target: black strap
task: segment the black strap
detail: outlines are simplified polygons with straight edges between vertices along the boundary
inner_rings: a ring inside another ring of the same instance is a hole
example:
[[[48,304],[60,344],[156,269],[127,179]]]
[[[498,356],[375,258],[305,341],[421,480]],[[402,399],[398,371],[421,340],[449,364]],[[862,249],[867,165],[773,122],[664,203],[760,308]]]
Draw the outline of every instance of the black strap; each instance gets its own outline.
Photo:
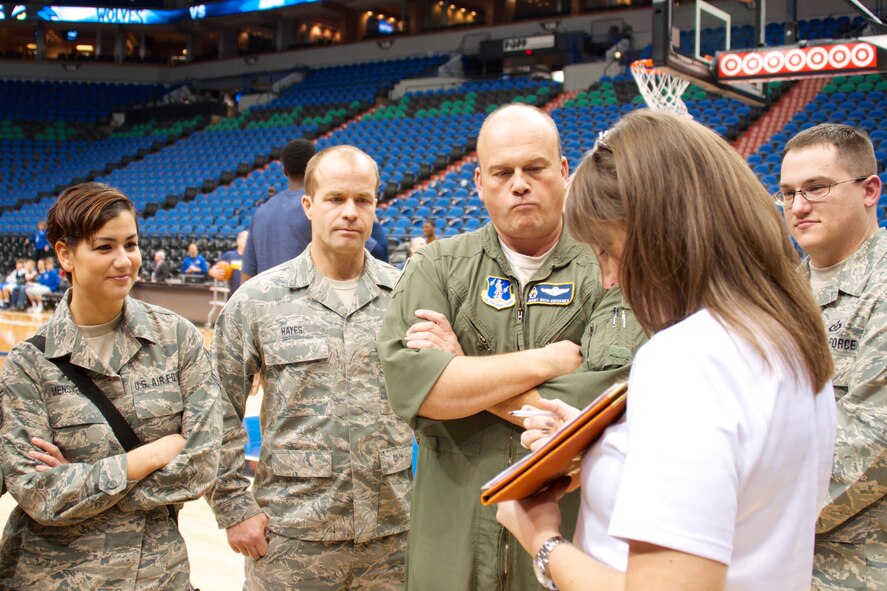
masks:
[[[109,424],[116,438],[127,452],[143,445],[142,441],[119,411],[89,376],[79,367],[70,363],[68,355],[57,358],[49,359],[78,389],[85,396],[97,407]],[[26,341],[36,347],[41,353],[45,353],[45,337],[41,335],[35,335]],[[177,511],[173,505],[167,505],[170,518],[177,524]]]
[[[91,401],[99,410],[108,422],[121,445],[126,451],[130,451],[144,444],[123,416],[92,379],[87,376],[81,368],[70,363],[68,356],[48,360],[56,365],[64,375],[76,385],[79,391]],[[27,340],[42,352],[45,352],[45,338],[41,335],[36,335]]]

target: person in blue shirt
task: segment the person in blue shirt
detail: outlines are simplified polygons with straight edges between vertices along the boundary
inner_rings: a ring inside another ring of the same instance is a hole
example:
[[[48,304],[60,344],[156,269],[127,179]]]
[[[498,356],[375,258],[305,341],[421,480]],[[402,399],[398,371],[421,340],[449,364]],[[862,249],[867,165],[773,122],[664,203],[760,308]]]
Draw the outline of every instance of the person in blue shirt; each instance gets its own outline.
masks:
[[[238,234],[236,241],[236,248],[224,252],[210,270],[208,274],[215,279],[219,280],[223,280],[223,273],[218,263],[226,262],[230,265],[231,273],[227,280],[229,292],[226,299],[231,297],[241,283],[241,272],[243,260],[243,255],[248,236],[248,231],[244,230]]]
[[[301,198],[304,193],[304,177],[306,165],[315,152],[315,147],[309,140],[297,139],[286,144],[281,152],[281,162],[288,181],[288,189],[273,195],[254,212],[243,254],[243,261],[240,278],[242,283],[260,273],[292,259],[302,253],[311,241],[311,225],[302,207]],[[388,262],[389,252],[385,230],[378,221],[374,221],[372,232],[365,246],[373,257],[384,262]]]
[[[42,220],[38,222],[36,231],[31,238],[26,239],[26,245],[30,244],[33,248],[31,259],[36,260],[42,259],[52,254],[46,237],[46,222]]]
[[[38,273],[35,281],[27,284],[25,288],[26,295],[31,305],[30,312],[39,313],[43,311],[42,297],[58,290],[60,283],[60,277],[54,266],[54,261],[50,256],[45,259],[38,259],[37,266]]]
[[[208,271],[208,265],[206,259],[198,253],[197,243],[191,242],[188,247],[188,255],[183,260],[181,267],[181,272],[183,276],[205,276]]]
[[[304,250],[311,238],[311,225],[304,212],[301,203],[301,198],[304,193],[304,175],[307,164],[316,151],[312,142],[305,139],[297,139],[287,143],[281,151],[281,163],[288,182],[287,189],[275,194],[256,209],[252,218],[244,250],[241,274],[241,283],[262,272],[294,258]]]

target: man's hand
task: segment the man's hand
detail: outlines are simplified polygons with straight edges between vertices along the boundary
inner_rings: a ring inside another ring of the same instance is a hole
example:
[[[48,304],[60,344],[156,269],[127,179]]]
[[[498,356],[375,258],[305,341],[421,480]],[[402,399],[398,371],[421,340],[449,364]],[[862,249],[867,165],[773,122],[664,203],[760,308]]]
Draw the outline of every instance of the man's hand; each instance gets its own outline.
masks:
[[[210,268],[207,274],[211,277],[217,280],[222,280],[222,273],[221,269],[217,263]]]
[[[266,535],[269,518],[265,513],[260,513],[226,529],[228,542],[231,548],[236,552],[257,560],[267,554],[268,546]]]
[[[543,348],[550,368],[552,377],[557,377],[575,372],[580,366],[583,360],[581,355],[581,351],[579,346],[571,341],[565,340],[552,343]]]
[[[414,349],[433,348],[460,356],[464,354],[456,336],[447,318],[442,314],[434,311],[420,309],[415,312],[415,316],[425,321],[414,324],[406,331],[406,347]]]

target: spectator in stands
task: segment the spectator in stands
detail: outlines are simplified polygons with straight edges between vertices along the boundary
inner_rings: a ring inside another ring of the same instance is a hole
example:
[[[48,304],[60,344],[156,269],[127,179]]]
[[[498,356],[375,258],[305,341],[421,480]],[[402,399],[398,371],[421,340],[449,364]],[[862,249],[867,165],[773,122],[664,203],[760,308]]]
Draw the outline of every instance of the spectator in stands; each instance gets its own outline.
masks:
[[[164,282],[168,280],[172,273],[171,265],[167,259],[164,249],[158,249],[154,254],[154,267],[150,275],[151,282]]]
[[[242,260],[245,247],[248,236],[248,231],[244,230],[237,235],[236,242],[236,248],[229,250],[222,254],[220,258],[209,271],[209,275],[215,279],[224,281],[223,272],[218,263],[227,263],[230,267],[230,275],[227,279],[229,292],[228,295],[229,300],[241,283],[241,278]]]
[[[31,245],[32,249],[31,254],[31,259],[36,260],[44,258],[51,254],[51,250],[46,237],[46,222],[42,220],[37,223],[37,228],[34,234],[31,238],[26,238],[25,243],[27,245]]]
[[[40,313],[44,310],[42,300],[44,296],[54,292],[59,288],[60,280],[60,276],[54,267],[54,263],[52,257],[48,257],[37,261],[38,273],[35,281],[29,283],[26,287],[26,294],[31,304],[31,312]]]
[[[530,556],[516,551],[516,542],[496,521],[494,508],[482,507],[477,499],[480,486],[523,452],[519,444],[519,421],[508,413],[528,399],[560,398],[582,407],[627,373],[634,349],[643,341],[642,331],[624,305],[620,291],[603,289],[599,265],[591,249],[574,241],[564,230],[563,207],[569,171],[567,159],[561,154],[558,129],[549,115],[529,105],[507,105],[490,114],[482,125],[477,142],[478,163],[474,181],[493,222],[482,229],[433,242],[414,255],[392,297],[378,340],[388,397],[394,410],[415,428],[419,445],[406,579],[408,589],[439,589],[443,579],[451,591],[538,590]],[[578,494],[564,500],[572,529],[578,509]]]
[[[0,463],[6,486],[18,503],[9,520],[20,528],[6,528],[0,541],[0,573],[15,572],[13,581],[3,589],[58,591],[65,589],[188,589],[189,569],[186,547],[175,523],[175,505],[200,497],[214,483],[221,439],[221,403],[202,335],[193,325],[173,313],[128,297],[141,263],[136,212],[131,202],[116,190],[100,183],[85,183],[66,188],[49,211],[47,233],[61,266],[70,274],[72,286],[36,337],[15,345],[0,373],[4,396],[0,410]],[[104,398],[134,433],[129,443],[119,441],[110,408],[90,403],[73,374],[96,385],[96,399]]]
[[[188,254],[183,260],[181,267],[181,272],[183,276],[206,276],[208,269],[208,265],[206,260],[202,255],[198,253],[198,247],[196,243],[192,242],[188,245]]]
[[[304,193],[303,184],[306,164],[315,153],[314,145],[309,140],[297,139],[285,145],[281,154],[283,169],[288,181],[288,190],[276,194],[258,208],[253,215],[244,252],[241,274],[241,284],[257,274],[295,258],[303,252],[311,240],[311,227],[300,201]],[[380,223],[374,222],[372,235],[365,245],[375,258],[387,262],[388,258],[387,236]]]
[[[437,240],[435,224],[433,219],[427,219],[422,226],[422,233],[427,245],[434,241]]]
[[[627,417],[613,426],[585,453],[580,474],[582,501],[574,546],[560,534],[557,498],[564,493],[563,482],[525,500],[502,503],[497,515],[534,559],[542,587],[564,591],[590,590],[723,591],[756,590],[809,591],[813,559],[814,523],[826,494],[833,447],[835,419],[830,378],[833,369],[817,307],[795,267],[798,259],[783,224],[758,178],[727,141],[695,121],[673,114],[641,110],[625,116],[598,141],[579,166],[571,182],[565,217],[571,235],[594,246],[604,264],[605,283],[617,282],[650,340],[639,349],[630,372]],[[521,441],[532,448],[578,410],[557,401],[540,401],[538,407],[558,413],[560,419],[527,419]]]
[[[301,203],[301,198],[304,193],[304,181],[305,167],[315,152],[314,143],[305,139],[297,139],[287,143],[281,151],[281,161],[284,173],[288,180],[288,186],[286,190],[273,195],[270,199],[256,209],[252,218],[244,251],[241,278],[242,283],[262,272],[294,258],[304,250],[310,240],[310,223],[305,216]]]
[[[427,244],[425,237],[413,237],[409,243],[408,255],[406,259],[400,264],[399,268],[404,269],[408,263],[410,259],[419,249]]]
[[[821,310],[835,367],[834,384],[837,404],[838,428],[828,503],[822,511],[818,520],[813,590],[887,589],[887,396],[887,231],[878,228],[877,210],[882,188],[872,143],[863,131],[844,125],[824,123],[801,132],[785,144],[779,190],[773,198],[782,205],[788,229],[807,256],[801,265]]]
[[[15,281],[15,285],[11,291],[11,307],[18,311],[23,311],[27,308],[28,300],[26,289],[28,285],[36,280],[37,272],[34,261],[30,259],[24,259],[24,270],[16,270]]]
[[[212,347],[214,369],[231,408],[225,418],[225,435],[218,479],[209,500],[232,548],[246,557],[246,586],[251,591],[310,589],[395,591],[403,588],[403,560],[409,526],[411,429],[391,412],[381,375],[375,339],[399,273],[392,267],[365,255],[374,217],[379,178],[375,162],[363,152],[350,146],[335,146],[315,155],[307,166],[302,202],[313,229],[310,247],[299,256],[244,283],[224,307],[216,323]],[[261,375],[265,386],[261,417],[264,448],[252,490],[243,473],[246,434],[241,421],[253,375]]]
[[[2,289],[2,302],[0,302],[0,308],[7,309],[13,307],[13,291],[20,282],[24,282],[25,278],[25,259],[19,257],[15,262],[15,267],[8,275]]]

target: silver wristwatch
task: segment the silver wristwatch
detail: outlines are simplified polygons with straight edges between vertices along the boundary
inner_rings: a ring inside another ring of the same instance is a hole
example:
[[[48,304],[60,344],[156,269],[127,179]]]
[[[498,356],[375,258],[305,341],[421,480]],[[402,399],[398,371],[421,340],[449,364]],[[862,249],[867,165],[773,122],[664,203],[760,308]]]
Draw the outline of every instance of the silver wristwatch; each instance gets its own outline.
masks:
[[[539,583],[546,589],[550,591],[557,591],[557,587],[553,582],[550,576],[549,567],[549,557],[554,548],[564,543],[568,543],[568,540],[562,536],[558,535],[550,538],[544,542],[533,560],[533,567],[535,575]]]

